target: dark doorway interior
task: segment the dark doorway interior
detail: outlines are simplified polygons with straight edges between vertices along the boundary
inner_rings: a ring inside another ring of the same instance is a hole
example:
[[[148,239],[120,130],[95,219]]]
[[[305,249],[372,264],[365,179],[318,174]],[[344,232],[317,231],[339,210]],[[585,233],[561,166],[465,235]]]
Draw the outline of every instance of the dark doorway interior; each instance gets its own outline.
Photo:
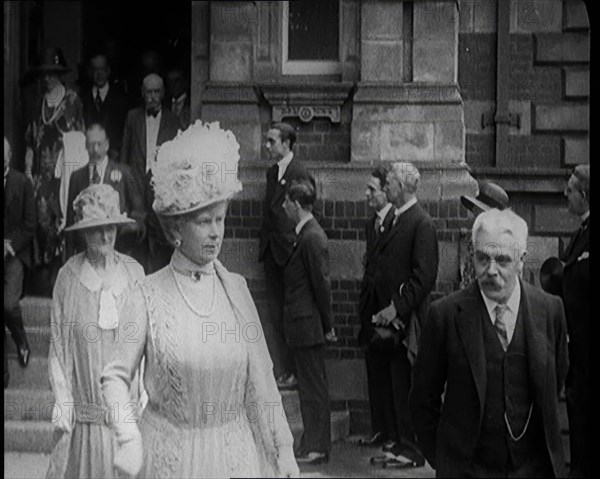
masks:
[[[173,1],[166,3],[138,3],[119,1],[83,2],[83,60],[79,77],[83,87],[88,78],[86,70],[88,58],[96,52],[107,53],[111,64],[113,81],[119,82],[134,103],[140,99],[141,81],[144,75],[151,72],[159,73],[163,78],[169,69],[175,67],[182,68],[189,78],[191,58],[191,1]]]

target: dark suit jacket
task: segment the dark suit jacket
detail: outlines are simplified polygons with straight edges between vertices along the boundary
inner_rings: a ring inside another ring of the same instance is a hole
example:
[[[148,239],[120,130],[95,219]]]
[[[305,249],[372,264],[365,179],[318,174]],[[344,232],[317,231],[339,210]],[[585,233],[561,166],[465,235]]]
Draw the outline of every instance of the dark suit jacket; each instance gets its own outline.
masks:
[[[565,308],[569,335],[571,341],[570,346],[570,352],[571,368],[577,368],[580,372],[589,371],[591,335],[590,282],[590,266],[589,257],[590,241],[589,232],[590,228],[588,219],[588,223],[581,233],[575,232],[561,258],[564,263],[562,283],[562,296]]]
[[[128,99],[118,86],[114,85],[110,85],[107,95],[103,103],[100,111],[98,111],[93,94],[93,89],[91,88],[83,92],[82,97],[84,119],[86,127],[94,123],[100,123],[105,129],[110,141],[110,149],[118,153],[121,151],[123,130],[128,110]]]
[[[361,327],[358,338],[359,345],[363,346],[367,345],[371,336],[373,331],[372,316],[378,312],[386,306],[379,298],[374,283],[374,274],[373,265],[381,249],[385,236],[390,232],[395,214],[395,208],[392,206],[388,212],[381,226],[383,230],[376,236],[374,227],[377,214],[374,214],[367,222],[365,226],[366,246],[366,250],[364,258],[364,272],[359,301],[359,315],[361,323]]]
[[[481,318],[488,320],[489,316],[477,284],[473,282],[468,288],[454,293],[432,303],[421,335],[419,351],[413,370],[413,388],[410,396],[409,405],[418,442],[426,458],[435,469],[438,477],[450,477],[465,476],[479,439],[479,432],[485,407],[486,387],[486,361]],[[521,303],[528,353],[528,360],[532,391],[536,407],[541,411],[547,448],[557,478],[566,475],[558,411],[558,397],[563,386],[568,367],[566,343],[566,327],[562,301],[525,283],[521,283]],[[445,389],[445,393],[442,410],[442,397]]]
[[[283,318],[284,334],[289,347],[303,347],[319,345],[325,343],[325,334],[332,329],[332,317],[329,269],[329,257],[327,247],[327,238],[323,230],[316,220],[312,218],[303,227],[299,234],[293,251],[284,271],[284,313]]]
[[[148,185],[148,179],[146,173],[146,113],[144,108],[141,107],[130,110],[127,117],[123,134],[123,138],[120,158],[120,162],[129,165],[131,172],[138,183],[139,191],[146,196],[146,189]],[[157,138],[157,146],[161,145],[165,142],[173,139],[182,127],[178,117],[168,109],[162,108],[161,120]],[[151,205],[145,205],[151,208]]]
[[[383,237],[365,271],[365,276],[369,278],[368,293],[370,309],[376,312],[388,306],[393,300],[399,318],[405,325],[405,331],[412,330],[414,326],[408,323],[415,318],[422,323],[429,303],[429,295],[435,286],[438,268],[438,254],[437,233],[430,215],[417,203],[400,215],[388,234]],[[401,296],[398,292],[403,284]]]
[[[32,260],[32,241],[36,226],[36,215],[32,182],[22,173],[9,168],[6,178],[6,183],[4,189],[4,238],[11,240],[13,248],[17,256],[26,266],[30,267]]]
[[[290,184],[295,181],[308,180],[315,186],[314,178],[295,157],[287,167],[281,181],[277,181],[277,163],[267,170],[267,181],[266,194],[263,206],[263,221],[260,232],[259,261],[263,261],[269,247],[276,263],[282,267],[286,264],[291,254],[295,237],[295,226],[293,222],[287,215],[283,207],[286,191]],[[314,216],[318,218],[318,213]]]
[[[119,194],[120,207],[121,213],[127,213],[128,216],[140,223],[144,222],[145,216],[143,199],[138,190],[137,185],[127,165],[120,164],[109,159],[108,161],[103,179],[103,184],[107,184],[113,187]],[[89,164],[87,164],[72,173],[69,184],[68,207],[66,225],[70,227],[74,222],[73,202],[79,193],[90,185],[89,170]],[[119,181],[113,181],[114,171],[119,171],[121,177]]]

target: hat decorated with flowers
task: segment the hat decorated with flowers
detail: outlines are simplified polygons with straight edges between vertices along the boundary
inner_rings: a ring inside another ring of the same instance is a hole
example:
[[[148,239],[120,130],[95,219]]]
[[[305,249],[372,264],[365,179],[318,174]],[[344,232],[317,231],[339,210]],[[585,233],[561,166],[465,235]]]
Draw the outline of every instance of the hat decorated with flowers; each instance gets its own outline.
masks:
[[[88,187],[81,192],[75,199],[73,203],[73,207],[75,215],[75,222],[72,226],[65,228],[65,231],[72,231],[99,226],[114,225],[136,222],[120,212],[120,205],[118,192],[112,186],[105,184],[96,184]]]
[[[184,131],[180,131],[176,138],[161,145],[159,149],[156,162],[152,168],[154,195],[153,210],[160,216],[174,216],[193,212],[230,198],[243,188],[238,178],[239,144],[231,131],[221,129],[218,122],[204,124],[199,119]]]

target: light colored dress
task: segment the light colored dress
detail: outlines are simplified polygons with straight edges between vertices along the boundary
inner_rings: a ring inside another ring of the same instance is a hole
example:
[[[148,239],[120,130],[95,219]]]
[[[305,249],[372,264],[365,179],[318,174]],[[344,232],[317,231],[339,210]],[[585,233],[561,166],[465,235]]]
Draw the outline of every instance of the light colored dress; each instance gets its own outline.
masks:
[[[129,338],[117,336],[121,329],[103,329],[114,325],[99,324],[100,304],[103,289],[114,296],[115,313],[124,321],[123,316],[118,314],[133,284],[144,277],[144,271],[140,264],[130,257],[115,252],[115,268],[104,283],[82,253],[72,257],[59,271],[53,294],[51,316],[51,336],[49,358],[49,373],[56,404],[52,421],[64,431],[51,456],[47,478],[115,478],[113,462],[114,434],[109,427],[101,389],[100,379],[103,368],[113,357],[114,345]],[[132,392],[136,401],[139,397],[140,390]],[[114,324],[118,319],[115,314],[109,314]],[[132,384],[137,388],[137,377]]]
[[[256,310],[244,279],[238,275],[230,273],[217,261],[202,269],[200,279],[195,279],[184,271],[199,271],[197,267],[176,250],[170,265],[144,279],[135,290],[125,308],[125,314],[135,325],[136,334],[132,343],[119,345],[119,357],[105,368],[102,379],[106,405],[127,403],[129,384],[144,354],[145,358],[144,384],[148,395],[148,403],[138,425],[114,421],[119,444],[126,442],[140,432],[144,456],[139,478],[262,477],[278,475],[278,457],[282,448],[292,448],[293,441],[272,372],[272,366]]]

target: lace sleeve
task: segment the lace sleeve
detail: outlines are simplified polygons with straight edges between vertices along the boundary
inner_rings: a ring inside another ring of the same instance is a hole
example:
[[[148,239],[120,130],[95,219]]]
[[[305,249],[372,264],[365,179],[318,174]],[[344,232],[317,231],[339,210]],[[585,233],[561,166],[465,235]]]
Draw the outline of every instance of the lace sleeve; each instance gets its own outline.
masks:
[[[137,285],[132,287],[127,294],[128,298],[123,307],[118,329],[118,338],[114,350],[114,359],[105,366],[101,378],[102,389],[105,403],[109,410],[113,411],[113,415],[110,419],[112,427],[115,431],[118,444],[121,445],[140,436],[136,420],[139,416],[138,403],[130,397],[130,388],[135,376],[139,369],[145,348],[147,329],[147,312],[141,288]]]

